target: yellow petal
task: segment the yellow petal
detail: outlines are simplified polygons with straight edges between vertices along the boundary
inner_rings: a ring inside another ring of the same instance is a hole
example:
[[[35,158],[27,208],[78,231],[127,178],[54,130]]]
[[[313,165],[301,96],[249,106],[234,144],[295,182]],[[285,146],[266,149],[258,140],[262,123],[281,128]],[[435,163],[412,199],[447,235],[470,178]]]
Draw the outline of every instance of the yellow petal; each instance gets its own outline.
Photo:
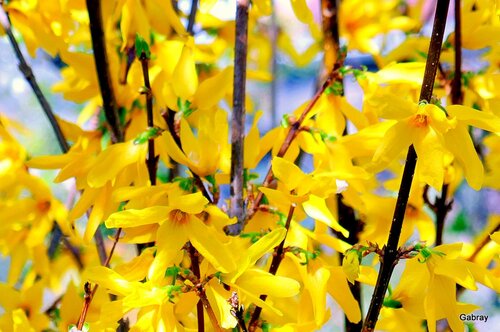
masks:
[[[274,176],[280,180],[286,187],[290,191],[298,187],[301,182],[306,181],[307,175],[303,173],[299,167],[293,163],[283,158],[278,157],[274,157],[272,161],[272,168]]]
[[[445,108],[451,116],[455,116],[457,119],[475,127],[483,129],[492,132],[496,132],[500,131],[500,118],[499,118],[493,114],[487,113],[483,111],[479,111],[469,107],[460,105],[452,105]]]
[[[199,252],[205,258],[219,271],[226,273],[230,272],[236,269],[236,264],[229,248],[224,244],[219,241],[215,229],[207,226],[200,220],[197,218],[193,217],[190,221],[188,225],[186,225],[186,231],[190,240],[193,245]]]
[[[343,272],[341,271],[342,267],[333,267],[331,269],[330,280],[328,284],[328,292],[335,300],[340,306],[349,320],[351,322],[356,323],[361,320],[361,313],[359,305],[355,298],[353,296]]]
[[[391,162],[398,157],[401,152],[405,150],[411,145],[416,132],[413,128],[403,121],[395,123],[392,127],[388,129],[381,143],[373,156],[372,164],[370,168],[375,172],[380,171],[386,167]]]
[[[333,228],[335,230],[342,233],[345,237],[349,237],[349,232],[338,223],[338,222],[326,205],[325,199],[319,197],[311,194],[308,201],[304,202],[302,205],[307,215],[316,220],[318,220]]]
[[[97,283],[100,287],[108,289],[114,294],[119,295],[126,295],[132,291],[133,287],[131,283],[125,279],[119,274],[113,270],[109,268],[101,266],[95,266],[87,269],[86,274],[86,279],[93,283]]]
[[[147,149],[147,144],[134,144],[132,140],[124,143],[118,143],[110,146],[105,150],[99,154],[95,161],[94,165],[89,171],[87,179],[89,186],[94,187],[101,187],[108,181],[114,180],[120,171],[121,171],[127,166],[135,162],[139,162],[139,158]]]
[[[178,209],[189,214],[197,214],[202,212],[205,206],[209,203],[207,199],[203,196],[201,192],[197,192],[195,193],[186,195],[176,196],[173,195],[169,196],[169,206],[173,208]]]
[[[173,73],[173,88],[178,97],[179,97],[183,100],[191,100],[198,86],[198,76],[196,70],[193,54],[193,51],[191,47],[187,45],[184,45],[179,62],[177,64],[175,69]]]
[[[291,4],[295,15],[301,22],[307,24],[311,21],[313,20],[313,16],[305,0],[291,0]]]
[[[157,245],[157,252],[154,260],[148,272],[148,279],[154,282],[160,282],[164,279],[166,267],[178,262],[175,260],[181,252],[181,249],[188,240],[184,227],[177,227],[174,223],[167,220],[158,228],[156,241]]]
[[[205,80],[199,85],[198,89],[195,94],[193,100],[193,106],[202,109],[208,109],[216,105],[229,91],[232,87],[233,73],[233,67],[226,67],[226,68],[214,76],[209,78]]]
[[[110,215],[108,219],[105,221],[106,227],[111,228],[124,228],[145,225],[160,223],[168,219],[168,214],[172,209],[168,207],[160,206],[155,206],[137,210],[133,209],[116,212]]]
[[[436,134],[433,130],[428,130],[426,134],[422,138],[415,140],[414,145],[418,157],[417,166],[417,172],[419,175],[421,180],[432,186],[434,188],[439,191],[443,185],[444,177],[444,163],[443,159],[445,150],[442,144]]]
[[[450,150],[460,164],[464,169],[467,182],[473,189],[478,190],[481,188],[484,175],[484,168],[477,154],[469,134],[465,126],[459,125],[454,129],[449,131],[444,135],[446,147]]]
[[[290,297],[299,293],[300,285],[296,280],[286,277],[276,276],[264,271],[256,269],[249,269],[238,278],[237,282],[238,286],[254,293],[255,294],[266,294],[270,296],[281,297]]]

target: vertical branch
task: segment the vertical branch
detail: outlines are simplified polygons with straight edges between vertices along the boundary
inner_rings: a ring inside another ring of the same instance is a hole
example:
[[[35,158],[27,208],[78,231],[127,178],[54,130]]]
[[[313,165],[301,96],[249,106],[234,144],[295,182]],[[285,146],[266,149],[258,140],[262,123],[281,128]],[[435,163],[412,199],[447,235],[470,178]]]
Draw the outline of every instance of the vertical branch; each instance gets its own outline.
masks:
[[[100,0],[86,0],[90,23],[90,30],[97,75],[103,102],[103,107],[105,116],[110,128],[112,140],[114,142],[122,142],[124,139],[124,135],[120,123],[116,101],[113,89],[112,82],[109,71],[109,64],[106,51],[105,34],[104,34]]]
[[[192,0],[191,3],[191,7],[189,16],[188,20],[187,29],[186,29],[189,34],[192,35],[194,34],[193,28],[194,28],[195,21],[198,5],[198,0]]]
[[[337,62],[340,49],[339,34],[339,0],[321,0],[322,27],[324,39],[323,45],[324,51],[324,67],[325,73],[329,73]]]
[[[275,276],[284,257],[285,252],[284,247],[285,242],[294,212],[296,207],[294,202],[290,207],[285,226],[286,231],[284,239],[280,243],[275,249],[272,257],[271,265],[269,269],[269,273]],[[258,323],[259,318],[262,311],[262,307],[256,307],[252,315],[248,324],[248,331],[253,332],[256,330]],[[266,293],[259,296],[262,301],[266,301],[267,297]]]
[[[417,156],[413,145],[411,145],[408,152],[402,178],[387,244],[385,247],[380,269],[368,312],[363,327],[363,332],[369,332],[374,331],[378,318],[393,270],[398,260],[398,245],[407,204],[417,160]],[[428,55],[426,63],[424,77],[420,94],[420,101],[425,101],[429,102],[431,100],[435,78],[438,66],[449,4],[449,0],[438,0],[436,9]]]
[[[242,232],[245,216],[243,195],[244,185],[243,171],[244,161],[244,142],[245,120],[245,101],[246,79],[247,52],[248,30],[248,20],[249,0],[237,0],[236,21],[235,46],[233,96],[233,110],[231,124],[231,162],[230,185],[230,215],[237,218],[237,224],[229,228],[229,233],[236,235]]]
[[[277,125],[277,89],[278,79],[277,81],[278,74],[278,70],[277,55],[278,51],[277,48],[277,44],[279,29],[277,20],[276,5],[276,1],[274,0],[271,2],[272,8],[271,21],[271,25],[270,32],[271,36],[270,40],[272,49],[271,68],[272,78],[270,95],[271,93],[271,126],[273,127]]]
[[[200,281],[201,274],[199,264],[199,254],[196,249],[192,245],[191,243],[188,243],[188,252],[190,257],[191,263],[191,269],[196,278]],[[205,332],[204,321],[204,305],[201,299],[197,303],[197,316],[198,332]]]
[[[153,103],[151,86],[149,76],[149,60],[144,51],[140,56],[145,87],[146,88],[144,93],[146,97],[147,123],[148,129],[154,129],[153,110]],[[154,137],[148,139],[148,154],[146,162],[150,181],[151,185],[156,185],[156,178],[158,162],[159,157],[155,155],[155,148]]]
[[[451,104],[461,104],[463,99],[462,88],[462,73],[461,71],[462,63],[461,19],[461,0],[455,0],[454,16],[455,24],[455,35],[454,44],[455,56],[454,58],[455,62],[454,75],[451,84]],[[443,184],[440,197],[436,201],[435,205],[436,211],[436,235],[435,244],[439,245],[443,243],[443,236],[445,221],[447,215],[451,208],[451,203],[446,202],[449,188],[449,184]]]
[[[324,72],[328,74],[339,60],[340,52],[339,21],[339,4],[340,0],[321,0],[322,25],[324,38]],[[345,238],[342,234],[338,233],[340,238],[352,245],[356,244],[359,240],[359,234],[361,226],[360,221],[356,218],[354,210],[349,206],[345,205],[342,199],[342,194],[337,194],[338,216],[339,224],[349,231],[349,237]],[[349,287],[361,310],[361,284],[357,281],[353,284],[349,283]],[[344,319],[346,332],[353,332],[361,331],[362,325],[362,321],[355,323],[351,322],[345,315]],[[341,83],[342,89],[342,96],[344,93],[344,87],[342,77],[337,77],[336,81]],[[347,124],[343,134],[347,135]],[[343,254],[340,252],[340,258],[343,259]]]

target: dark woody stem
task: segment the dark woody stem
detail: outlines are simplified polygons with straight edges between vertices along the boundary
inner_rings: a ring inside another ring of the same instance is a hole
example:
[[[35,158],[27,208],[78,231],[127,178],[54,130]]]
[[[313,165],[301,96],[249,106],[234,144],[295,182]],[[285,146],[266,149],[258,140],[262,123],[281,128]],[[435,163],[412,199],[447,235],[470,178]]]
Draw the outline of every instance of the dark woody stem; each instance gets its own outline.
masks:
[[[146,91],[144,93],[146,97],[147,120],[147,124],[148,128],[154,128],[153,111],[153,100],[152,93],[149,76],[149,61],[146,56],[144,52],[140,55],[140,62],[141,62],[144,81]],[[156,185],[156,178],[158,162],[158,156],[155,155],[155,149],[154,138],[150,138],[148,141],[148,154],[146,162],[150,181],[151,185]]]
[[[451,100],[452,104],[461,104],[463,99],[462,88],[462,74],[461,70],[462,60],[461,25],[461,0],[455,0],[454,17],[455,15],[455,38],[454,42],[455,58],[455,63],[454,76],[451,85]],[[436,201],[435,205],[436,209],[436,237],[435,244],[439,245],[443,243],[443,234],[446,217],[451,208],[451,203],[447,203],[447,199],[449,188],[449,184],[443,184],[440,197]]]
[[[233,235],[238,235],[243,230],[245,218],[245,209],[243,196],[244,188],[244,147],[245,113],[246,79],[247,55],[248,29],[248,20],[249,0],[237,0],[236,19],[234,71],[233,92],[233,109],[231,123],[231,160],[230,183],[230,216],[237,218],[237,223],[227,228],[227,233]]]
[[[324,61],[324,72],[328,73],[339,59],[340,44],[339,33],[339,7],[340,0],[321,0],[322,25],[324,38]],[[353,208],[344,204],[342,194],[337,194],[338,216],[339,223],[350,233],[348,239],[338,232],[337,236],[351,245],[355,245],[359,240],[359,234],[362,226],[356,216]],[[349,283],[349,287],[361,310],[361,284],[357,281],[353,284]],[[362,325],[362,321],[355,323],[351,322],[345,315],[344,320],[346,332],[356,332],[361,331]],[[342,87],[342,96],[344,91],[343,79],[339,77],[335,80],[340,83]],[[343,134],[347,136],[347,124]],[[340,252],[340,258],[343,259],[343,254]]]
[[[398,245],[411,187],[417,160],[417,156],[413,145],[411,145],[408,152],[402,178],[387,244],[384,249],[384,254],[370,305],[363,327],[363,332],[370,332],[374,331],[393,270],[398,261]],[[436,10],[429,49],[422,86],[420,94],[420,101],[430,101],[432,96],[434,83],[437,71],[445,27],[447,14],[449,5],[449,0],[438,0]]]
[[[189,34],[192,35],[194,34],[193,30],[195,22],[196,15],[198,7],[198,0],[192,0],[191,3],[191,7],[188,20],[187,29],[186,29]]]
[[[114,143],[119,142],[123,142],[124,138],[123,130],[121,128],[115,96],[109,71],[109,64],[106,51],[106,44],[101,9],[101,0],[86,0],[88,15],[89,13],[90,30],[97,75],[103,102],[104,113],[108,124],[110,128],[112,140]]]
[[[285,253],[284,245],[286,240],[286,236],[290,227],[291,221],[297,204],[292,204],[289,209],[289,211],[285,225],[286,232],[285,237],[275,249],[273,253],[273,258],[268,272],[275,276],[284,257]],[[253,332],[255,331],[259,322],[259,318],[262,311],[262,307],[256,307],[254,311],[248,324],[248,331]],[[259,296],[262,301],[266,301],[267,297],[266,293]]]
[[[199,254],[196,249],[192,245],[191,243],[188,243],[188,251],[191,262],[191,269],[196,278],[199,280],[201,276],[199,264]],[[203,332],[205,331],[203,303],[201,299],[197,302],[197,321],[198,331]]]

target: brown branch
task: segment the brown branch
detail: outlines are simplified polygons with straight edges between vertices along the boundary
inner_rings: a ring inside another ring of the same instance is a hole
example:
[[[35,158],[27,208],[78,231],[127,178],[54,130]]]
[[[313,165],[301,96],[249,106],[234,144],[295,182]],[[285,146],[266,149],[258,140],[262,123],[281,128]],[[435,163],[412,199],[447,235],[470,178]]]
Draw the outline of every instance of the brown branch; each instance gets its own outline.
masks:
[[[454,75],[451,84],[451,104],[461,104],[463,100],[462,85],[462,74],[461,70],[462,64],[462,57],[461,24],[461,0],[455,0],[454,16],[455,20],[455,36],[454,40],[455,58],[454,57],[455,62]],[[443,184],[440,197],[435,201],[436,213],[436,234],[435,245],[439,245],[443,243],[443,236],[445,221],[446,217],[452,206],[452,202],[447,203],[447,197],[449,189],[449,184]]]
[[[417,159],[417,155],[412,144],[408,152],[397,200],[388,240],[385,248],[383,257],[375,288],[364,324],[362,331],[367,332],[374,331],[378,318],[393,270],[398,261],[398,245],[411,187]],[[441,49],[449,4],[449,0],[438,0],[436,8],[436,12],[433,25],[432,33],[422,86],[419,100],[428,102],[431,100]]]
[[[151,86],[149,76],[149,60],[144,52],[142,52],[139,60],[140,60],[142,67],[143,77],[146,90],[144,93],[146,97],[147,123],[148,129],[152,129],[154,127],[153,112],[153,100]],[[156,185],[156,177],[159,157],[155,155],[155,149],[154,138],[150,138],[148,141],[148,154],[146,162],[150,181],[151,185]]]
[[[343,64],[343,58],[341,61],[335,65],[323,84],[313,97],[302,113],[298,120],[293,122],[284,141],[277,154],[277,157],[283,157],[300,130],[303,121],[319,99],[322,94],[329,85],[341,75],[339,71]],[[261,203],[263,197],[263,193],[259,192],[254,200],[252,204],[252,209],[249,213],[248,218],[249,219],[257,212]],[[264,187],[269,187],[273,179],[273,174],[270,166],[266,175],[262,185]]]
[[[325,73],[330,72],[340,58],[339,17],[339,4],[340,0],[321,0],[321,4],[322,24],[324,40],[324,57],[323,64]],[[337,194],[338,216],[340,225],[349,231],[349,238],[344,237],[340,232],[336,232],[338,237],[351,245],[355,245],[359,240],[359,236],[362,226],[360,222],[356,217],[353,208],[343,203],[342,194]],[[356,332],[361,331],[362,325],[362,321],[355,323],[351,322],[345,314],[344,321],[346,332]],[[361,310],[361,284],[357,281],[353,284],[349,283],[349,287]],[[337,77],[335,81],[340,83],[342,87],[341,95],[344,95],[344,86],[342,77]],[[343,134],[347,136],[347,123]],[[345,255],[339,253],[341,261]]]
[[[248,20],[249,0],[237,0],[235,35],[234,79],[233,84],[233,109],[231,123],[231,159],[230,182],[230,217],[237,217],[237,223],[227,227],[227,234],[236,235],[240,234],[243,229],[245,218],[245,208],[243,195],[244,191],[244,148],[245,114],[246,78],[247,56],[248,30]]]
[[[273,253],[273,256],[269,270],[272,275],[276,275],[276,274],[281,263],[284,258],[285,251],[284,246],[286,238],[296,206],[294,202],[290,207],[285,226],[286,232],[284,239],[281,242],[275,249]],[[255,331],[259,322],[259,318],[263,308],[257,306],[252,314],[251,318],[248,324],[248,330],[251,332]],[[262,301],[266,301],[267,297],[267,294],[263,294],[259,297]]]
[[[197,280],[200,280],[201,274],[199,264],[199,254],[196,249],[192,245],[191,243],[188,243],[188,251],[191,261],[191,269]],[[198,291],[199,295],[200,295],[200,299],[197,303],[197,316],[198,332],[205,332],[204,321],[204,304],[201,299],[201,291]],[[203,296],[204,294],[206,299],[206,296],[203,290]]]
[[[109,64],[106,51],[106,45],[101,9],[101,0],[86,0],[88,15],[89,13],[89,23],[96,69],[98,77],[99,85],[102,97],[104,113],[111,132],[111,137],[113,142],[122,142],[124,138],[123,130],[122,130],[118,113],[118,109],[113,89],[112,82],[109,71]]]

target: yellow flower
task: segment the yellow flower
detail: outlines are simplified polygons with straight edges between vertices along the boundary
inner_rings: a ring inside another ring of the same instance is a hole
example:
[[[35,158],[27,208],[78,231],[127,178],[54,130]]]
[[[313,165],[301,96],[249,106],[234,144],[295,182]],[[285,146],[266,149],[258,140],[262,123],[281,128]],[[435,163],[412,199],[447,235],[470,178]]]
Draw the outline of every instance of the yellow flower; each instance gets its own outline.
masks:
[[[435,104],[422,104],[418,105],[395,95],[385,94],[374,98],[370,101],[379,111],[379,115],[383,118],[395,120],[392,125],[387,131],[381,144],[375,152],[370,169],[377,172],[384,168],[412,144],[413,144],[418,157],[417,171],[421,179],[439,191],[444,181],[444,162],[443,155],[448,152],[452,154],[457,162],[464,168],[467,181],[471,187],[477,190],[481,187],[484,171],[466,127],[470,125],[491,131],[500,131],[500,119],[493,115],[478,111],[465,106],[453,105],[446,107],[446,111]]]
[[[227,174],[229,171],[229,165],[225,165],[223,162],[226,158],[229,151],[228,138],[228,128],[227,115],[223,110],[218,110],[212,114],[206,113],[200,114],[197,125],[198,133],[197,138],[194,134],[186,119],[183,116],[180,120],[180,138],[182,150],[178,147],[171,134],[167,132],[164,135],[167,141],[167,149],[170,157],[179,163],[186,165],[196,174],[202,176],[213,175],[218,168],[223,168]]]
[[[32,286],[24,290],[18,291],[7,285],[0,283],[0,292],[2,295],[0,298],[0,305],[5,310],[0,319],[0,329],[3,331],[41,331],[49,327],[49,318],[42,312],[44,282],[37,282]]]
[[[170,194],[168,206],[154,206],[138,210],[127,210],[114,213],[106,220],[106,227],[111,228],[119,227],[126,228],[144,225],[160,224],[156,234],[157,254],[149,272],[149,279],[158,280],[163,279],[165,269],[176,262],[176,258],[184,244],[188,241],[219,271],[228,272],[233,270],[236,266],[233,258],[227,246],[219,240],[220,234],[212,227],[208,226],[197,216],[204,211],[208,201],[201,193],[176,196]]]
[[[473,305],[458,303],[456,297],[456,289],[457,283],[470,290],[477,290],[476,281],[498,292],[500,288],[500,279],[493,276],[491,272],[461,257],[462,243],[437,246],[429,251],[434,252],[426,255],[421,254],[415,258],[408,260],[400,282],[391,295],[391,299],[398,301],[403,309],[415,316],[423,319],[427,319],[429,331],[436,332],[436,320],[446,318],[452,330],[458,331],[463,329],[463,323],[459,318],[459,313],[468,313],[478,308]]]

